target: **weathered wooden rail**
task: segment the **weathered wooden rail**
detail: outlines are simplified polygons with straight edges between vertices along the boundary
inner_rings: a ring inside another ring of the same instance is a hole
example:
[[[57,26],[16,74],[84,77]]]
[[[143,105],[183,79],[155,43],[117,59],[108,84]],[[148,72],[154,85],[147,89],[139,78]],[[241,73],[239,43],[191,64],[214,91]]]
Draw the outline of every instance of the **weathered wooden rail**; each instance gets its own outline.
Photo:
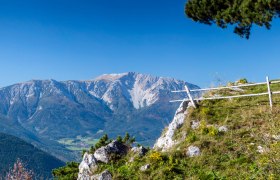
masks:
[[[187,94],[187,98],[180,100],[173,100],[169,102],[181,102],[190,101],[195,109],[197,106],[195,102],[195,101],[208,100],[227,99],[237,98],[246,97],[250,97],[259,96],[268,95],[269,102],[271,109],[273,106],[273,102],[272,95],[275,94],[280,94],[280,91],[278,91],[272,92],[271,89],[270,85],[273,84],[280,83],[280,81],[270,81],[268,75],[266,78],[266,82],[254,83],[237,85],[233,86],[228,86],[212,88],[196,89],[189,89],[189,88],[186,84],[185,89],[186,90],[172,91],[173,93],[186,92]],[[194,98],[191,93],[192,92],[199,92],[215,90],[227,89],[231,89],[238,88],[254,86],[258,86],[259,85],[267,85],[267,92],[252,94],[248,94],[229,96],[224,96],[208,97],[204,98],[206,97]]]

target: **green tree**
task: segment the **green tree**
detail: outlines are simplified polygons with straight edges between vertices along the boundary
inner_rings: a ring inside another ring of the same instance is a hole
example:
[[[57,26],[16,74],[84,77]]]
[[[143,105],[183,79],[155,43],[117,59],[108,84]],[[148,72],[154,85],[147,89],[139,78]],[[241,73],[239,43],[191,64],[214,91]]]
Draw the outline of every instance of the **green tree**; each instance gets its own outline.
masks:
[[[33,171],[27,169],[24,164],[20,159],[16,159],[18,160],[14,163],[12,170],[11,168],[10,170],[6,176],[5,179],[8,180],[22,180],[20,179],[28,180],[32,180],[34,175]]]
[[[117,136],[117,139],[116,140],[121,143],[123,142],[123,140],[121,136]]]
[[[234,32],[242,37],[246,37],[248,39],[250,36],[251,29],[254,24],[262,27],[264,26],[270,30],[272,19],[280,17],[280,0],[188,0],[185,7],[185,12],[187,16],[197,22],[210,25],[215,24],[219,27],[226,28],[230,25],[234,25],[235,27]]]
[[[128,134],[130,133],[126,133],[123,139],[122,140],[123,143],[129,146],[132,145],[135,141],[135,137],[132,137]]]
[[[95,145],[96,146],[92,146],[90,149],[90,153],[94,153],[95,150],[99,149],[99,148],[108,144],[113,140],[110,140],[107,134],[106,134],[104,135],[103,135]]]
[[[78,170],[79,164],[80,163],[74,162],[68,162],[66,165],[66,166],[58,168],[53,170],[52,173],[55,178],[59,180],[76,180],[78,178],[79,168]]]

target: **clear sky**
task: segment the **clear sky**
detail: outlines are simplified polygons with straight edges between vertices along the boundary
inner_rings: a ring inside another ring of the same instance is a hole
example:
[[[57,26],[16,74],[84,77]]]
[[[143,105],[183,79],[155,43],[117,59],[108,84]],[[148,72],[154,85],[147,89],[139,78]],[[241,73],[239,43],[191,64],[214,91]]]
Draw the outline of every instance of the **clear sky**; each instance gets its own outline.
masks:
[[[184,12],[185,0],[23,0],[0,0],[0,87],[23,81],[33,79],[80,80],[91,79],[101,74],[108,73],[118,73],[132,71],[167,77],[173,77],[197,84],[203,87],[210,85],[216,78],[220,78],[224,81],[232,81],[246,76],[250,81],[264,81],[265,75],[269,75],[273,78],[280,78],[280,32],[280,20],[274,21],[272,29],[268,31],[257,27],[253,29],[252,36],[249,41],[241,38],[232,33],[232,29],[223,30],[212,26],[203,25],[193,22],[185,17]]]

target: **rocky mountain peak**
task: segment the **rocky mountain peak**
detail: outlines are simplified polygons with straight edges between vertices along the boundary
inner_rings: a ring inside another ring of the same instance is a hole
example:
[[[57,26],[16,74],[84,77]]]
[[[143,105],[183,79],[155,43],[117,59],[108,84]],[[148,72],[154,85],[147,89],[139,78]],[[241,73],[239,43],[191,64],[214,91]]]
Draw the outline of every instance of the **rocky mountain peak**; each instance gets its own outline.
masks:
[[[126,76],[130,75],[130,73],[121,73],[117,74],[104,74],[94,79],[96,81],[104,80],[105,81],[114,81],[118,80],[123,77]]]
[[[102,84],[104,90],[102,94],[99,88],[93,87],[95,88],[90,90],[93,95],[98,95],[102,99],[108,104],[110,105],[111,109],[114,109],[114,105],[111,104],[117,99],[122,98],[126,101],[130,103],[135,109],[139,109],[144,107],[149,106],[159,101],[161,94],[168,94],[167,89],[169,90],[182,89],[186,83],[183,81],[176,80],[172,78],[167,78],[159,77],[143,74],[132,72],[127,73],[115,74],[107,74],[100,76],[92,81],[92,83],[100,85]]]
[[[108,74],[100,76],[95,79],[86,81],[79,81],[33,80],[26,82],[13,85],[0,89],[0,120],[5,121],[9,119],[22,128],[24,133],[31,134],[36,137],[62,142],[65,137],[73,138],[76,143],[76,137],[88,137],[99,138],[103,132],[107,133],[113,137],[128,132],[136,136],[137,139],[145,144],[151,145],[160,134],[162,128],[170,122],[179,104],[168,102],[173,99],[179,99],[187,97],[185,93],[171,93],[172,90],[180,90],[184,88],[184,85],[188,84],[190,88],[197,88],[197,86],[182,81],[169,78],[159,77],[132,72],[119,74]],[[15,132],[10,133],[15,135]]]

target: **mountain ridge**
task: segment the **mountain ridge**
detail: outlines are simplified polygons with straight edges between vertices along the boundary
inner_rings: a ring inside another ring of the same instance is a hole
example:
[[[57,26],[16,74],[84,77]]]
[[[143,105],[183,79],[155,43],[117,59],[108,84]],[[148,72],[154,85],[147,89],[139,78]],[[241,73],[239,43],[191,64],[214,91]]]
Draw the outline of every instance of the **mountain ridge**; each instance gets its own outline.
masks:
[[[162,128],[171,121],[173,115],[176,110],[178,105],[169,103],[170,100],[185,97],[185,93],[171,94],[172,90],[182,90],[186,84],[192,88],[198,88],[197,86],[172,78],[165,78],[131,72],[119,74],[105,74],[91,80],[79,81],[33,80],[8,86],[0,89],[0,118],[5,119],[10,119],[21,126],[27,131],[39,138],[42,143],[46,140],[51,141],[58,149],[66,144],[61,144],[60,141],[65,138],[71,138],[71,141],[76,141],[82,137],[99,138],[103,133],[107,133],[113,137],[128,132],[133,135],[141,142],[148,145],[152,145],[155,140],[160,134]],[[9,133],[15,134],[13,131]]]
[[[3,178],[16,161],[18,159],[22,160],[24,164],[26,164],[27,168],[33,171],[36,178],[41,179],[41,178],[48,179],[52,178],[51,172],[53,168],[56,168],[66,164],[65,163],[52,156],[28,143],[24,141],[17,137],[2,133],[0,133],[0,157],[1,161],[0,168],[0,179]]]

